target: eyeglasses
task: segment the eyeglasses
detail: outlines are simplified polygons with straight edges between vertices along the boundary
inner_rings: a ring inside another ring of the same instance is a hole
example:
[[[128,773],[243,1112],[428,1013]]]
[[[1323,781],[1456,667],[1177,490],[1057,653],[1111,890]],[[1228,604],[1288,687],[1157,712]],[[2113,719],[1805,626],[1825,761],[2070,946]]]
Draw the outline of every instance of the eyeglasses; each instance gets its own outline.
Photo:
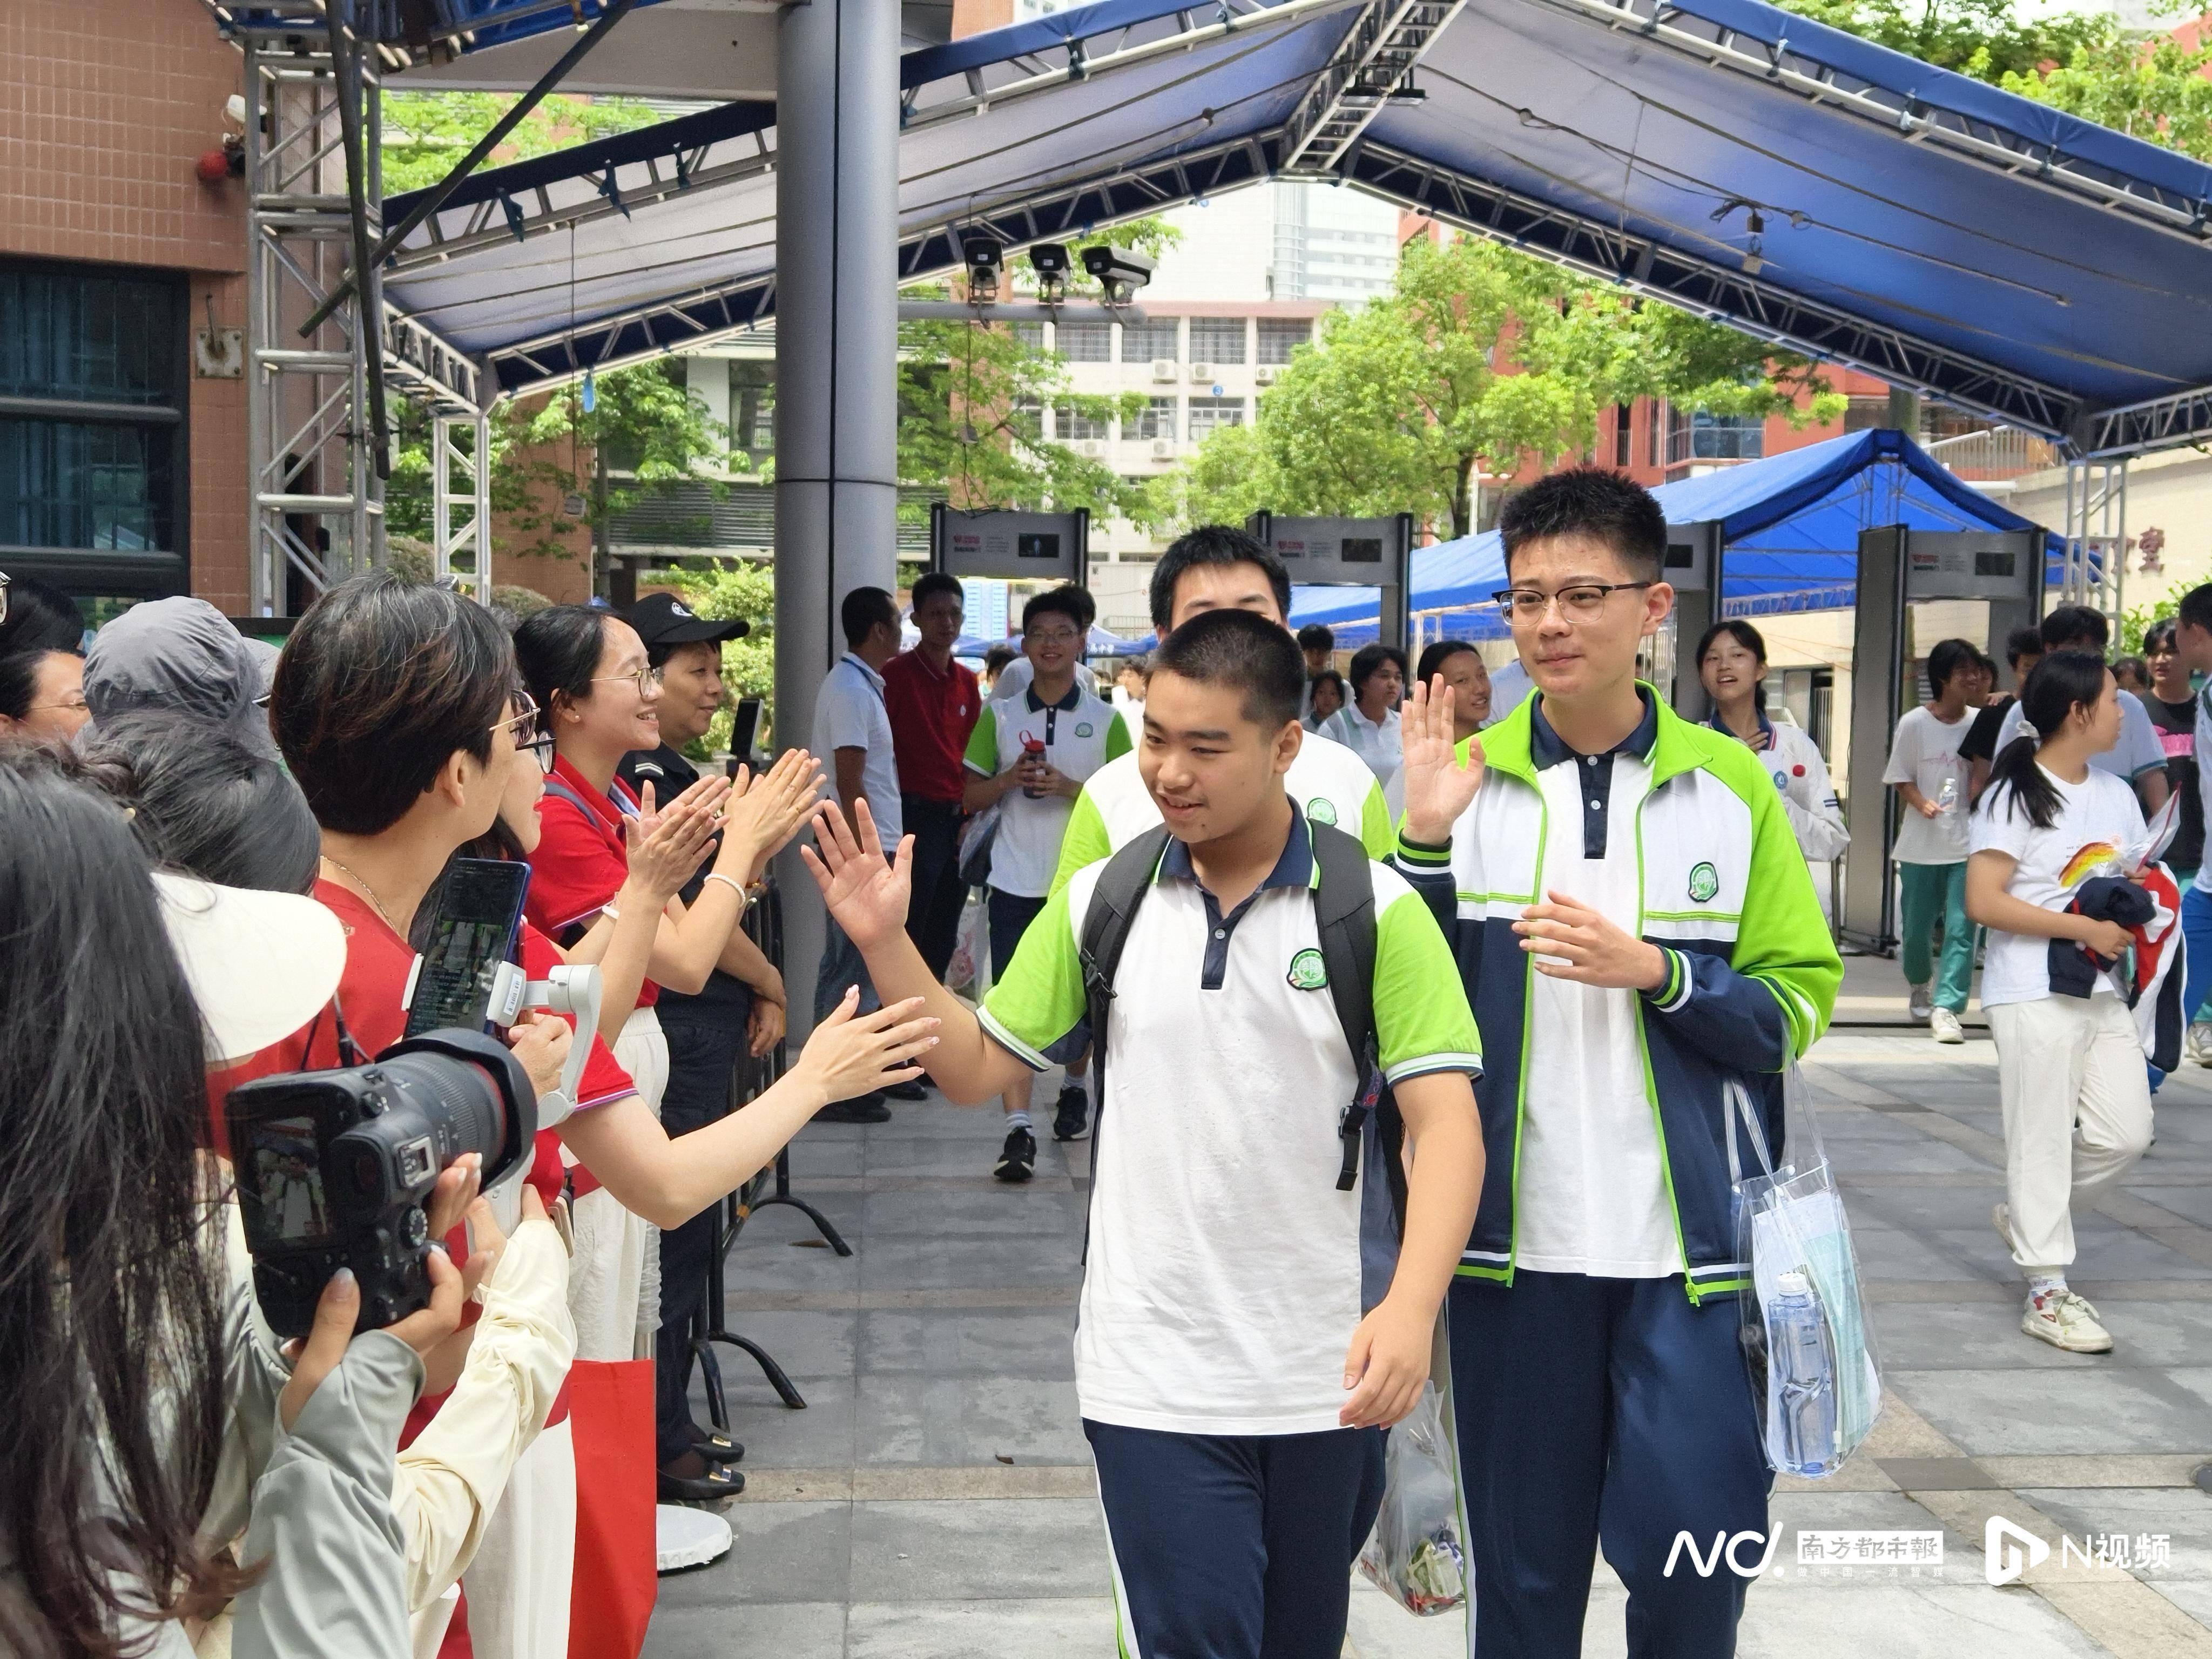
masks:
[[[539,729],[540,712],[533,699],[519,693],[510,704],[516,711],[490,729],[510,731],[518,751],[528,751],[536,757],[543,771],[550,774],[553,768],[556,744],[552,735]]]
[[[1033,629],[1024,634],[1024,639],[1042,644],[1066,646],[1075,644],[1080,637],[1075,631],[1062,629],[1052,630]]]
[[[56,709],[76,713],[83,713],[88,710],[88,701],[80,694],[55,702],[27,705],[26,713]]]
[[[662,684],[664,676],[662,668],[647,665],[641,666],[632,672],[595,678],[589,684],[610,683],[617,681],[630,681],[635,684],[641,697],[649,696],[653,690]]]
[[[1510,623],[1517,625],[1534,625],[1539,623],[1555,602],[1562,617],[1570,625],[1591,621],[1602,612],[1607,596],[1615,592],[1646,589],[1656,584],[1649,580],[1622,583],[1574,585],[1550,595],[1532,588],[1510,588],[1495,591],[1491,596],[1505,613]]]

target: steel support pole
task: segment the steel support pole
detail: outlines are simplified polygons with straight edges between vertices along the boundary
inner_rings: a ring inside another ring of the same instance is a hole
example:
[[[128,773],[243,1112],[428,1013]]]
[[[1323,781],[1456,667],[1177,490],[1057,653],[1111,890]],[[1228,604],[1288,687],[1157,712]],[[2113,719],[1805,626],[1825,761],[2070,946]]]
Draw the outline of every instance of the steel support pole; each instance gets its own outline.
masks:
[[[836,620],[843,597],[857,586],[896,587],[899,9],[878,0],[815,0],[784,9],[778,21],[776,459],[776,740],[779,747],[810,744],[818,685],[844,650]],[[786,961],[793,1042],[809,1030],[824,917],[814,885],[793,848],[778,866],[786,902]]]

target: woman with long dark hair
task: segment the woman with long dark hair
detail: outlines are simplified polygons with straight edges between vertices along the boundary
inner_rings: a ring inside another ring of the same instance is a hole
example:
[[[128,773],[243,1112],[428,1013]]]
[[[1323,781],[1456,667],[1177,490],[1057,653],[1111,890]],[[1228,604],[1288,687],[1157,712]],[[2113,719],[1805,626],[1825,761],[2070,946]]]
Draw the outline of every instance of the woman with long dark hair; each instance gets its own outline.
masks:
[[[360,1297],[349,1276],[333,1280],[289,1383],[249,1319],[250,1285],[226,1263],[216,1165],[200,1156],[208,1023],[164,921],[164,905],[122,808],[92,784],[72,757],[25,746],[0,756],[0,916],[7,917],[9,972],[0,975],[0,1650],[85,1659],[190,1655],[191,1630],[238,1590],[239,1639],[262,1653],[396,1654],[407,1649],[406,1611],[386,1481],[402,1424],[424,1376],[419,1355],[455,1328],[461,1305],[459,1270],[434,1252],[430,1310],[348,1344]],[[234,1564],[220,1554],[232,1530],[210,1513],[238,1471],[252,1477],[252,1519]],[[289,1436],[270,1456],[262,1422],[259,1472],[227,1434],[277,1393],[276,1418]]]
[[[2085,878],[2110,872],[2123,852],[2147,834],[2143,814],[2128,782],[2090,765],[2120,740],[2121,713],[2114,678],[2098,655],[2063,650],[2044,657],[2021,691],[2021,714],[2036,735],[2018,737],[1996,757],[1990,787],[1972,812],[1966,898],[1968,915],[1990,930],[1981,999],[1997,1045],[2007,1156],[2007,1197],[1992,1220],[2029,1284],[2022,1330],[2066,1352],[2105,1352],[2113,1346],[2094,1307],[2067,1286],[2065,1267],[2075,1256],[2072,1210],[2094,1206],[2140,1158],[2151,1139],[2152,1111],[2145,1058],[2132,1012],[2104,969],[2125,957],[2133,940],[2128,927],[2072,908]]]
[[[1791,722],[1775,722],[1766,714],[1765,684],[1768,660],[1762,635],[1750,623],[1728,618],[1709,627],[1698,643],[1695,659],[1701,683],[1712,705],[1707,724],[1739,739],[1755,752],[1773,780],[1800,847],[1809,861],[1838,858],[1849,844],[1849,833],[1823,757],[1809,734]]]
[[[1454,692],[1453,718],[1456,741],[1463,741],[1474,734],[1489,719],[1492,699],[1492,684],[1487,667],[1475,646],[1468,641],[1453,639],[1434,641],[1422,650],[1413,683],[1430,686],[1439,673]]]

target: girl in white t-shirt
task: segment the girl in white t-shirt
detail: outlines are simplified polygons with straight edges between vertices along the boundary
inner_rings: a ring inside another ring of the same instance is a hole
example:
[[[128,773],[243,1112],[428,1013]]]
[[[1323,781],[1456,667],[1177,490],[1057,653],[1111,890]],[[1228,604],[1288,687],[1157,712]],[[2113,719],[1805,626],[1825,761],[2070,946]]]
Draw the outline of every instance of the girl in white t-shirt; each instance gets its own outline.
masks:
[[[2153,1117],[2145,1060],[2131,1009],[2101,969],[2125,957],[2132,935],[2119,924],[2068,912],[2079,884],[2146,835],[2145,819],[2128,783],[2089,764],[2119,739],[2121,712],[2113,678],[2099,656],[2065,651],[2045,657],[2024,683],[2022,715],[2040,738],[2021,736],[2000,752],[1971,821],[1966,906],[1971,919],[1990,929],[1981,1000],[1998,1047],[2008,1197],[1992,1218],[2030,1285],[2022,1330],[2069,1352],[2108,1352],[2113,1345],[2092,1305],[2067,1287],[2065,1268],[2076,1254],[2071,1210],[2093,1206],[2115,1186],[2149,1145]],[[2075,947],[2097,957],[2089,994],[2054,994],[2051,964]]]
[[[1930,648],[1926,666],[1932,701],[1907,711],[1895,730],[1881,781],[1897,793],[1903,808],[1892,853],[1899,884],[1899,961],[1908,983],[1910,1015],[1928,1021],[1935,1041],[1953,1044],[1965,1040],[1960,1020],[1970,997],[1974,959],[1974,930],[1966,919],[1965,899],[1969,767],[1957,753],[1975,715],[1967,696],[1979,683],[1979,652],[1965,639],[1946,639]],[[1940,961],[1932,951],[1931,939],[1939,922],[1943,934]]]

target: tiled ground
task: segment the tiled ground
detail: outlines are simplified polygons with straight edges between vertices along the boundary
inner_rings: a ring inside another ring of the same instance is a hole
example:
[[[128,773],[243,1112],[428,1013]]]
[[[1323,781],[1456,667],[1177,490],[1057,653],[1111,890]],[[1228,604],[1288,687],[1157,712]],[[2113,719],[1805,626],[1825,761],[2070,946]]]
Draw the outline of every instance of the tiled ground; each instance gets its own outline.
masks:
[[[1759,1659],[2030,1659],[2106,1653],[2142,1659],[2212,1651],[2212,1502],[2189,1479],[2212,1452],[2212,1073],[2187,1068],[2160,1095],[2157,1142],[2121,1195],[2081,1224],[2075,1283],[2099,1304],[2119,1345],[2112,1357],[2063,1356],[2018,1334],[2018,1286],[1987,1218],[2002,1188],[1993,1049],[1984,1035],[1948,1050],[1907,1030],[1856,1026],[1833,1032],[1808,1066],[1832,1158],[1845,1180],[1892,1402],[1875,1437],[1825,1490],[1779,1492],[1773,1513],[1785,1526],[1946,1528],[1941,1576],[1887,1569],[1800,1572],[1790,1534],[1748,1601],[1739,1651]],[[719,1564],[663,1580],[647,1659],[772,1653],[794,1659],[1057,1659],[1113,1652],[1106,1565],[1070,1377],[1069,1337],[1081,1232],[1082,1150],[1045,1146],[1035,1184],[1011,1190],[989,1181],[997,1117],[931,1102],[878,1128],[811,1127],[793,1152],[797,1182],[857,1247],[849,1261],[811,1247],[806,1222],[789,1209],[763,1211],[731,1254],[731,1322],[774,1351],[808,1396],[808,1410],[784,1411],[742,1354],[726,1363],[751,1489],[727,1511],[737,1547]],[[1980,1553],[1984,1522],[1999,1511],[2054,1542],[2061,1532],[2168,1535],[2170,1566],[2129,1574],[2045,1564],[2022,1586],[1989,1588]],[[1365,1659],[1437,1659],[1465,1652],[1460,1619],[1414,1620],[1357,1578],[1348,1651]],[[1623,1593],[1600,1562],[1584,1655],[1623,1655]],[[1844,1018],[1881,1019],[1894,967],[1854,963]]]

